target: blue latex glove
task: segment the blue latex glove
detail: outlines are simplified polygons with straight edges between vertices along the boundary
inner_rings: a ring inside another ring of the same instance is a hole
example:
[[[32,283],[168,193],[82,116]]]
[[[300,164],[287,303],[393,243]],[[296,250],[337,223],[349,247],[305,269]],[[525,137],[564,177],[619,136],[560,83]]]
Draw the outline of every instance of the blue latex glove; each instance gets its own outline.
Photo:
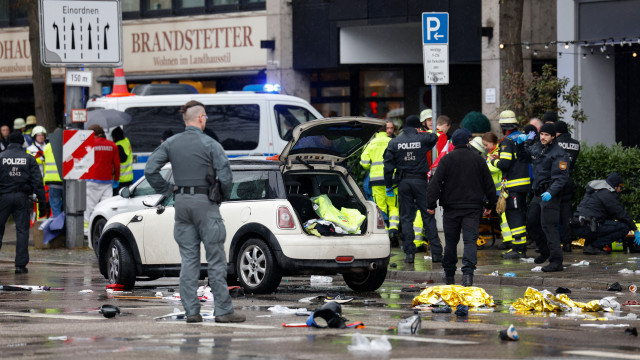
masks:
[[[552,197],[552,195],[548,192],[544,192],[541,196],[543,201],[548,202]]]
[[[389,197],[394,197],[395,195],[394,190],[391,188],[386,188],[386,196]]]
[[[527,140],[528,136],[524,134],[522,134],[518,136],[516,140],[517,143],[520,144]]]
[[[530,131],[527,137],[527,140],[533,140],[535,138],[536,134],[536,132],[534,131]]]
[[[113,187],[114,189],[118,187],[119,185],[119,181],[114,181],[113,183]]]
[[[635,237],[634,242],[635,245],[640,245],[640,230],[636,230],[634,233]]]

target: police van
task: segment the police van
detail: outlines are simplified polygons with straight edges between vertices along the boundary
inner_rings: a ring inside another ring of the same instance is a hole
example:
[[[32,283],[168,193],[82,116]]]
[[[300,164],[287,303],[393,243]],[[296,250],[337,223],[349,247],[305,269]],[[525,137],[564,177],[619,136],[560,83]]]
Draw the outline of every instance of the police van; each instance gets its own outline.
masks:
[[[133,154],[134,181],[143,176],[144,168],[149,155],[158,146],[165,131],[170,130],[175,134],[183,131],[185,127],[179,108],[192,99],[203,103],[208,117],[206,131],[222,145],[229,158],[244,157],[263,159],[280,153],[291,138],[293,128],[300,124],[323,117],[306,101],[297,97],[279,94],[242,91],[210,94],[137,95],[122,97],[102,97],[91,99],[86,105],[88,111],[99,109],[115,109],[129,114],[132,119],[130,123],[123,126],[124,134],[131,142]]]

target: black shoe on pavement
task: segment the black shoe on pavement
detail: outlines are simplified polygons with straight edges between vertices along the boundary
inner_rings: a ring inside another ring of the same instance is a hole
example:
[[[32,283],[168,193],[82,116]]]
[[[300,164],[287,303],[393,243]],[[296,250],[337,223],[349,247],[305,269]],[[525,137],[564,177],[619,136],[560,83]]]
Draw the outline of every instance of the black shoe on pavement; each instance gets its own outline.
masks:
[[[508,242],[502,242],[497,248],[500,250],[506,250],[511,249],[512,245],[510,241]]]
[[[416,254],[406,254],[404,262],[410,264],[414,263],[415,255]]]
[[[542,271],[545,272],[554,272],[563,271],[563,267],[562,264],[552,263],[551,263],[547,265],[543,267],[542,266]]]
[[[534,259],[534,263],[538,264],[542,264],[542,263],[546,262],[549,257],[550,256],[539,255]]]
[[[189,323],[198,323],[203,322],[203,319],[200,313],[193,315],[188,315],[186,318],[186,322]]]
[[[569,243],[565,244],[563,244],[562,247],[563,252],[570,252],[572,251],[571,244]]]
[[[442,255],[434,254],[432,254],[432,263],[441,263],[442,261]]]
[[[27,270],[26,266],[16,266],[15,269],[15,273],[17,274],[21,274],[28,273],[28,268]]]
[[[416,253],[420,253],[421,252],[426,253],[427,251],[427,246],[424,244],[421,245],[417,247],[416,248]]]
[[[504,259],[513,259],[526,258],[526,254],[521,252],[516,251],[512,249],[513,250],[508,251],[500,256]]]
[[[585,247],[583,251],[584,254],[594,255],[598,255],[609,254],[605,250],[588,245],[588,246]]]
[[[467,287],[473,286],[473,274],[463,274],[462,277],[462,286]]]
[[[242,314],[238,314],[234,312],[234,313],[227,314],[218,316],[215,316],[215,322],[220,323],[234,323],[243,322],[246,320],[246,316]]]
[[[448,275],[445,273],[444,272],[442,276],[443,282],[447,285],[451,285],[455,284],[455,276],[453,275]]]

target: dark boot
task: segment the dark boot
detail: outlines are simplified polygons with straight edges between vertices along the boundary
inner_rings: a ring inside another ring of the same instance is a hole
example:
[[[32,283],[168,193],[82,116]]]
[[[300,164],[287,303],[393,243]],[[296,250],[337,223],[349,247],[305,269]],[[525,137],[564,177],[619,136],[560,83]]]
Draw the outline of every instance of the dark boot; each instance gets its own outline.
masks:
[[[463,274],[462,277],[462,286],[467,287],[473,286],[473,274]]]
[[[442,255],[438,254],[432,254],[432,262],[435,263],[441,263],[442,261]]]
[[[534,263],[538,264],[542,264],[542,263],[546,262],[549,257],[548,255],[539,255],[534,259]]]
[[[593,247],[592,245],[588,245],[584,248],[583,253],[585,254],[594,255],[598,255],[607,254],[609,253],[604,250],[599,248]]]
[[[407,253],[405,257],[405,258],[404,262],[410,264],[414,263],[415,255],[416,254],[413,254]]]
[[[554,272],[563,271],[563,267],[562,264],[555,263],[551,263],[547,265],[543,267],[542,266],[542,271],[545,272]]]
[[[512,244],[512,249],[508,252],[501,255],[503,259],[513,259],[526,258],[526,244]]]
[[[198,323],[203,322],[203,319],[200,313],[193,315],[188,315],[186,318],[186,322],[189,323]]]
[[[499,246],[498,244],[498,249],[501,250],[506,250],[511,249],[512,245],[510,241],[506,242],[503,241]]]
[[[448,275],[445,273],[444,272],[442,276],[443,282],[447,285],[451,285],[455,284],[455,279],[454,275]]]

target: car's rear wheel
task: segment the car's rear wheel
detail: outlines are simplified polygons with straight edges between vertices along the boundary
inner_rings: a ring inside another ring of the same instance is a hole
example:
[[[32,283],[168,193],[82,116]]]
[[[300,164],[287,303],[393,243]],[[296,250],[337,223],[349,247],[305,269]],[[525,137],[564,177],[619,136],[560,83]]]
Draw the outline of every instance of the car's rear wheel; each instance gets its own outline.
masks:
[[[383,283],[386,277],[387,271],[386,267],[385,269],[368,270],[358,273],[349,273],[343,274],[343,278],[346,284],[353,290],[357,292],[368,292],[377,290]]]
[[[280,269],[271,250],[265,242],[261,239],[253,238],[245,242],[240,249],[237,257],[236,266],[236,271],[240,282],[246,293],[270,293],[276,290],[281,280],[282,276]]]
[[[99,254],[98,243],[99,240],[107,220],[101,217],[94,221],[91,233],[91,239],[93,248],[97,256]]]
[[[130,250],[117,238],[113,238],[105,255],[107,268],[107,278],[110,284],[119,284],[123,285],[125,290],[130,290],[134,287],[136,279],[134,260]]]

